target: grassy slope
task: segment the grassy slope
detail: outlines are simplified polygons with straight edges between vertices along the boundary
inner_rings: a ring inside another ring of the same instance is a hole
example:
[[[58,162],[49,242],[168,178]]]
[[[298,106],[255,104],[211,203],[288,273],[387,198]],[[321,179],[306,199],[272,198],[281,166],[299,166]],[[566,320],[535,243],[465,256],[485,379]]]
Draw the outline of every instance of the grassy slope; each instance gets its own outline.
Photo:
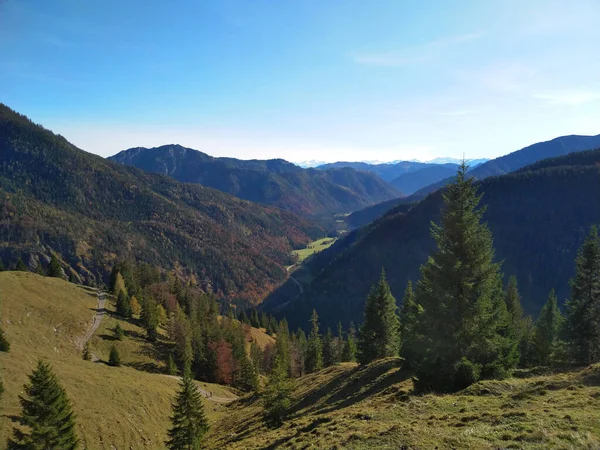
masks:
[[[243,399],[233,405],[231,414],[211,430],[207,448],[248,449],[375,449],[448,449],[452,448],[485,449],[507,448],[550,449],[600,448],[600,365],[569,373],[479,383],[458,394],[441,396],[433,395],[416,396],[411,394],[412,383],[404,372],[399,370],[399,359],[388,359],[360,368],[348,363],[336,366],[298,380],[295,396],[299,399],[292,408],[291,417],[281,428],[269,429],[261,422],[261,400]]]
[[[168,429],[171,403],[178,386],[178,381],[160,374],[151,374],[128,367],[113,368],[104,364],[83,361],[76,347],[76,340],[83,335],[91,323],[97,303],[94,291],[56,279],[44,278],[34,274],[17,272],[0,272],[0,301],[2,325],[11,343],[10,354],[0,353],[1,374],[6,390],[0,402],[0,446],[3,446],[13,426],[11,419],[20,412],[18,397],[39,357],[50,362],[73,403],[77,416],[78,434],[87,449],[138,448],[161,449]],[[151,363],[151,358],[144,354],[143,342],[136,337],[142,330],[132,325],[121,323],[129,333],[125,340],[118,343],[123,352],[122,358],[125,365],[141,361]],[[225,407],[206,401],[206,411],[212,422],[218,420],[225,411]],[[91,349],[102,358],[106,358],[106,342],[94,336]],[[217,396],[232,396],[227,390],[220,386],[200,383]],[[114,325],[114,319],[108,316],[96,335],[107,334],[106,325]]]
[[[328,248],[336,241],[336,238],[323,238],[312,242],[308,244],[306,248],[298,250],[294,250],[292,253],[298,257],[298,263],[302,263],[305,259],[312,255]]]

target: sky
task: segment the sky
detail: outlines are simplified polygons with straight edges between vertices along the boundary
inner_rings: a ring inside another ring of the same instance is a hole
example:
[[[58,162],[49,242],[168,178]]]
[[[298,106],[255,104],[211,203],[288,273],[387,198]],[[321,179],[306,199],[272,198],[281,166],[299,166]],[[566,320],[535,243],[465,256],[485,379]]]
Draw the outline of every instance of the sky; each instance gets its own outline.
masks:
[[[283,158],[291,161],[426,160],[439,157],[493,158],[564,134],[600,134],[600,0],[505,0],[180,0],[173,2],[153,0],[0,0],[0,101],[64,137],[83,149],[106,157],[126,148],[176,143],[215,155],[247,159]]]

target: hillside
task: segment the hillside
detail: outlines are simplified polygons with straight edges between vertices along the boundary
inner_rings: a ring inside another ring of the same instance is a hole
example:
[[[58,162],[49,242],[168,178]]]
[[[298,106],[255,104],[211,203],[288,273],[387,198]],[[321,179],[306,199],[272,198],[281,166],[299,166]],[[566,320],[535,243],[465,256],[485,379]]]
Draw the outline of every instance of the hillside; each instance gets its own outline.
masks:
[[[297,380],[289,420],[280,428],[267,428],[262,421],[261,400],[256,398],[244,399],[233,404],[227,416],[209,432],[207,448],[248,449],[306,448],[362,450],[373,449],[489,449],[510,448],[529,449],[596,448],[600,446],[600,430],[595,412],[600,408],[600,365],[592,366],[580,371],[533,376],[529,378],[481,382],[453,395],[413,395],[410,374],[400,369],[401,362],[397,359],[387,359],[359,367],[351,363],[340,364]]]
[[[550,290],[555,288],[561,304],[569,294],[568,281],[573,274],[575,254],[591,224],[600,224],[600,150],[570,154],[566,156],[541,162],[508,175],[489,178],[479,183],[480,190],[484,195],[481,203],[488,206],[484,218],[488,223],[493,236],[497,260],[503,261],[502,269],[505,275],[516,275],[526,312],[534,315],[538,313]],[[399,303],[408,280],[418,281],[420,266],[434,249],[434,243],[430,235],[430,223],[439,221],[443,193],[436,192],[404,213],[399,208],[393,209],[382,218],[336,242],[332,247],[316,255],[294,274],[294,279],[302,284],[301,289],[291,280],[272,294],[264,306],[267,312],[275,311],[289,319],[291,328],[305,324],[313,307],[317,309],[323,325],[334,327],[339,319],[345,324],[361,322],[364,303],[371,285],[376,282],[382,267],[386,269],[392,291]]]
[[[512,172],[539,161],[550,158],[567,155],[569,153],[594,149],[600,147],[600,135],[594,136],[569,135],[556,138],[549,141],[537,143],[503,156],[486,162],[473,168],[469,173],[477,179],[483,179],[492,176],[496,176],[506,174]],[[414,194],[413,200],[418,200],[423,198],[428,194],[435,191],[450,182],[452,178],[448,178],[425,187]]]
[[[121,351],[124,365],[115,369],[101,362],[95,363],[83,360],[78,345],[92,323],[98,302],[95,290],[56,279],[41,277],[35,274],[20,272],[0,272],[0,311],[3,328],[11,344],[10,353],[0,353],[0,362],[5,390],[1,401],[0,430],[0,442],[4,443],[14,425],[11,420],[20,412],[18,397],[38,359],[49,361],[73,404],[77,419],[77,433],[85,448],[92,450],[122,448],[162,448],[170,422],[171,403],[178,388],[178,380],[167,376],[138,370],[140,361],[150,361],[144,339],[137,338],[143,331],[132,324],[127,325],[125,339],[117,344]],[[107,355],[105,347],[114,343],[105,330],[116,320],[109,312],[92,340],[92,351],[104,361]],[[205,400],[205,409],[212,424],[227,411],[220,402]],[[214,392],[214,398],[236,398],[233,394],[221,386],[198,382],[200,388]]]
[[[454,175],[458,167],[458,164],[440,164],[434,166],[428,167],[404,174],[390,181],[389,183],[405,195],[410,195],[419,190],[425,187]]]
[[[393,208],[399,212],[405,212],[413,206],[413,203],[408,203],[406,198],[398,198],[371,206],[355,212],[343,218],[350,229],[356,229],[367,225],[382,216]]]
[[[416,171],[425,168],[437,165],[433,163],[424,163],[412,161],[403,161],[391,163],[372,164],[364,162],[342,162],[327,163],[319,166],[316,168],[320,170],[325,170],[345,168],[351,168],[362,171],[370,172],[376,174],[384,180],[389,182],[402,175]]]
[[[211,187],[246,200],[279,207],[307,217],[315,218],[325,216],[330,219],[333,214],[350,212],[366,206],[399,196],[398,192],[378,177],[370,173],[344,168],[329,170],[304,169],[283,160],[241,160],[230,158],[215,158],[198,151],[175,145],[167,145],[155,148],[135,148],[123,151],[111,157],[113,161],[139,168],[149,172],[165,174],[183,182],[196,183]]]
[[[58,252],[66,273],[87,284],[102,284],[115,261],[130,258],[147,262],[167,270],[183,267],[182,274],[195,279],[206,289],[221,295],[258,302],[287,277],[285,266],[293,263],[292,249],[301,248],[316,238],[325,234],[323,229],[293,214],[274,207],[260,206],[203,186],[181,183],[163,175],[151,174],[109,161],[76,148],[62,137],[54,134],[0,104],[0,256],[6,265],[14,265],[19,257],[34,270],[40,258],[47,264],[51,251]]]

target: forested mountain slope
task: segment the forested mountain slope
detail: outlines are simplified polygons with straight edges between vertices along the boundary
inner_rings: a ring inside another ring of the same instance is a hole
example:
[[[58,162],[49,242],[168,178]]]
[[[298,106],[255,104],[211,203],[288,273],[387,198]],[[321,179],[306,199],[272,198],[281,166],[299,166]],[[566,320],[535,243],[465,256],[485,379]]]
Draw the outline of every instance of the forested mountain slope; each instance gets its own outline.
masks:
[[[504,176],[490,178],[478,183],[487,209],[484,218],[488,223],[493,235],[497,259],[503,262],[502,268],[505,274],[517,277],[526,312],[536,315],[551,289],[555,288],[561,303],[569,294],[568,280],[573,274],[573,263],[577,250],[590,226],[600,222],[600,149],[543,161]],[[265,306],[266,311],[276,311],[290,319],[290,326],[304,325],[314,306],[317,310],[324,326],[334,326],[339,319],[345,324],[362,321],[362,310],[371,285],[376,282],[382,267],[386,269],[392,290],[399,303],[408,280],[418,281],[420,267],[435,248],[430,233],[430,222],[439,220],[442,203],[442,192],[438,191],[414,206],[407,213],[396,208],[372,224],[353,232],[307,262],[303,268],[294,274],[294,278],[303,285],[302,293],[293,283],[287,283],[271,295]]]
[[[166,176],[148,173],[109,161],[76,148],[63,138],[33,123],[4,105],[0,106],[0,256],[6,265],[14,264],[20,256],[34,270],[40,258],[46,263],[52,251],[58,253],[67,274],[88,283],[102,283],[115,261],[131,258],[147,262],[165,269],[183,268],[182,275],[196,278],[200,285],[220,295],[258,301],[287,277],[284,265],[291,264],[291,248],[302,246],[325,233],[322,229],[291,213],[274,207],[260,206],[203,186],[178,182]]]
[[[517,170],[526,166],[545,159],[566,155],[573,152],[584,151],[600,147],[600,135],[594,136],[569,135],[560,137],[547,141],[534,144],[501,157],[491,160],[472,169],[469,173],[477,179],[483,179],[488,177],[506,174]],[[450,177],[425,187],[414,194],[414,200],[423,199],[427,194],[431,193],[449,183]]]
[[[110,158],[111,160],[152,172],[168,175],[180,181],[202,184],[250,201],[276,206],[309,217],[330,216],[334,214],[350,212],[401,195],[394,188],[372,173],[346,168],[328,170],[304,169],[283,160],[240,160],[232,158],[215,158],[198,151],[176,145],[167,145],[155,148],[135,148],[123,151]]]
[[[353,168],[353,169],[375,173],[383,179],[389,182],[402,175],[416,171],[424,168],[436,166],[438,164],[430,163],[425,163],[413,161],[401,161],[399,162],[374,164],[363,162],[337,162],[324,164],[317,167],[320,170],[326,170],[344,168]]]
[[[452,176],[457,172],[458,164],[441,164],[428,167],[404,174],[390,181],[390,184],[406,195],[410,195],[422,188]]]

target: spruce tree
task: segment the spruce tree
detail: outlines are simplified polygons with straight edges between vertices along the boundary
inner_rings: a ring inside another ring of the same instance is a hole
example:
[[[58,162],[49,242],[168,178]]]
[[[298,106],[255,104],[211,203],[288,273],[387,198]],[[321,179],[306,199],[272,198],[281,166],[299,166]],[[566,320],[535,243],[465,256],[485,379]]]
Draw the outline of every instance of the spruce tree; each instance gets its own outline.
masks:
[[[116,309],[116,313],[125,318],[130,318],[132,314],[130,300],[129,296],[122,290],[120,290],[117,298]]]
[[[83,349],[82,356],[83,360],[88,361],[90,361],[92,357],[91,354],[90,345],[89,347],[89,342],[86,342]]]
[[[54,253],[52,253],[51,259],[47,269],[47,276],[50,277],[63,278],[63,271],[58,259]]]
[[[566,304],[566,331],[570,354],[576,364],[588,364],[600,361],[600,239],[596,227],[592,227],[575,260],[575,275],[571,282],[571,297]]]
[[[344,350],[342,356],[342,362],[355,362],[357,353],[356,336],[356,330],[354,325],[351,321],[349,328],[346,341],[344,346]]]
[[[557,359],[557,350],[559,346],[559,336],[563,325],[564,319],[558,308],[557,299],[553,288],[550,293],[548,298],[540,313],[538,320],[536,321],[534,335],[534,344],[536,359],[538,364],[546,366],[553,365]]]
[[[258,374],[255,366],[251,360],[247,357],[242,357],[240,364],[240,386],[243,390],[248,391],[256,391],[258,388]]]
[[[121,360],[120,355],[117,348],[113,345],[110,350],[109,358],[109,362],[108,363],[110,366],[117,367],[121,366]]]
[[[119,341],[120,341],[123,339],[124,335],[124,331],[119,322],[118,321],[115,325],[115,326],[113,329],[113,334],[115,339]]]
[[[146,331],[148,339],[153,342],[157,339],[158,335],[157,329],[159,324],[159,309],[157,303],[151,298],[146,298],[143,302],[140,318],[142,325]]]
[[[28,269],[27,267],[24,263],[21,258],[19,258],[16,264],[15,269],[17,271],[28,271]]]
[[[4,271],[5,269],[5,268],[2,258],[0,258],[0,272]]]
[[[337,335],[335,346],[335,363],[338,363],[342,361],[342,357],[345,345],[344,335],[342,326],[342,322],[338,322]]]
[[[171,422],[172,426],[168,433],[169,438],[166,442],[167,448],[171,450],[200,450],[202,440],[209,428],[208,420],[204,411],[204,406],[199,392],[194,382],[189,366],[185,366],[180,388],[172,408],[173,414],[171,418]]]
[[[373,286],[367,300],[364,315],[365,319],[359,334],[358,351],[358,359],[361,364],[365,364],[374,360],[387,357],[398,356],[400,345],[400,329],[399,320],[396,311],[397,308],[395,299],[391,293],[390,288],[386,280],[385,271],[382,269],[380,280],[377,286]]]
[[[293,390],[293,385],[289,379],[287,367],[284,360],[283,362],[278,355],[275,360],[274,366],[270,376],[268,384],[263,395],[264,409],[264,417],[266,422],[273,426],[279,426],[282,424],[286,414],[291,404],[291,394]]]
[[[25,396],[19,397],[22,409],[19,419],[20,425],[24,428],[15,428],[12,439],[8,441],[8,450],[73,450],[79,447],[75,431],[75,417],[69,400],[64,389],[60,385],[50,366],[46,363],[39,361],[37,367],[30,376],[30,383],[24,386]]]
[[[480,199],[473,178],[467,178],[467,165],[463,162],[458,171],[455,181],[448,186],[443,195],[445,204],[442,212],[441,225],[432,224],[432,235],[437,245],[437,250],[421,268],[421,278],[416,289],[416,301],[423,309],[417,328],[419,342],[415,347],[414,365],[416,370],[416,388],[422,390],[451,391],[463,388],[476,381],[481,377],[502,376],[516,364],[518,357],[517,344],[508,333],[509,322],[505,302],[499,263],[494,262],[494,252],[491,233],[486,224],[481,223],[485,208],[479,208]]]
[[[332,332],[330,328],[328,327],[327,331],[323,339],[323,366],[328,367],[332,366],[335,362],[335,352]]]
[[[311,317],[312,328],[308,339],[306,361],[305,365],[307,374],[320,370],[323,366],[323,352],[321,338],[319,330],[318,314],[314,308]]]
[[[409,366],[414,359],[415,351],[415,347],[419,340],[417,334],[417,325],[423,310],[416,302],[415,294],[412,283],[409,279],[404,294],[403,301],[400,313],[400,325],[401,347],[400,354],[406,361]]]
[[[250,323],[252,327],[257,328],[261,327],[260,326],[260,321],[258,313],[256,309],[253,309],[251,313],[250,319]]]
[[[166,369],[167,369],[167,374],[172,375],[172,376],[177,375],[177,367],[173,356],[173,352],[169,352]]]

